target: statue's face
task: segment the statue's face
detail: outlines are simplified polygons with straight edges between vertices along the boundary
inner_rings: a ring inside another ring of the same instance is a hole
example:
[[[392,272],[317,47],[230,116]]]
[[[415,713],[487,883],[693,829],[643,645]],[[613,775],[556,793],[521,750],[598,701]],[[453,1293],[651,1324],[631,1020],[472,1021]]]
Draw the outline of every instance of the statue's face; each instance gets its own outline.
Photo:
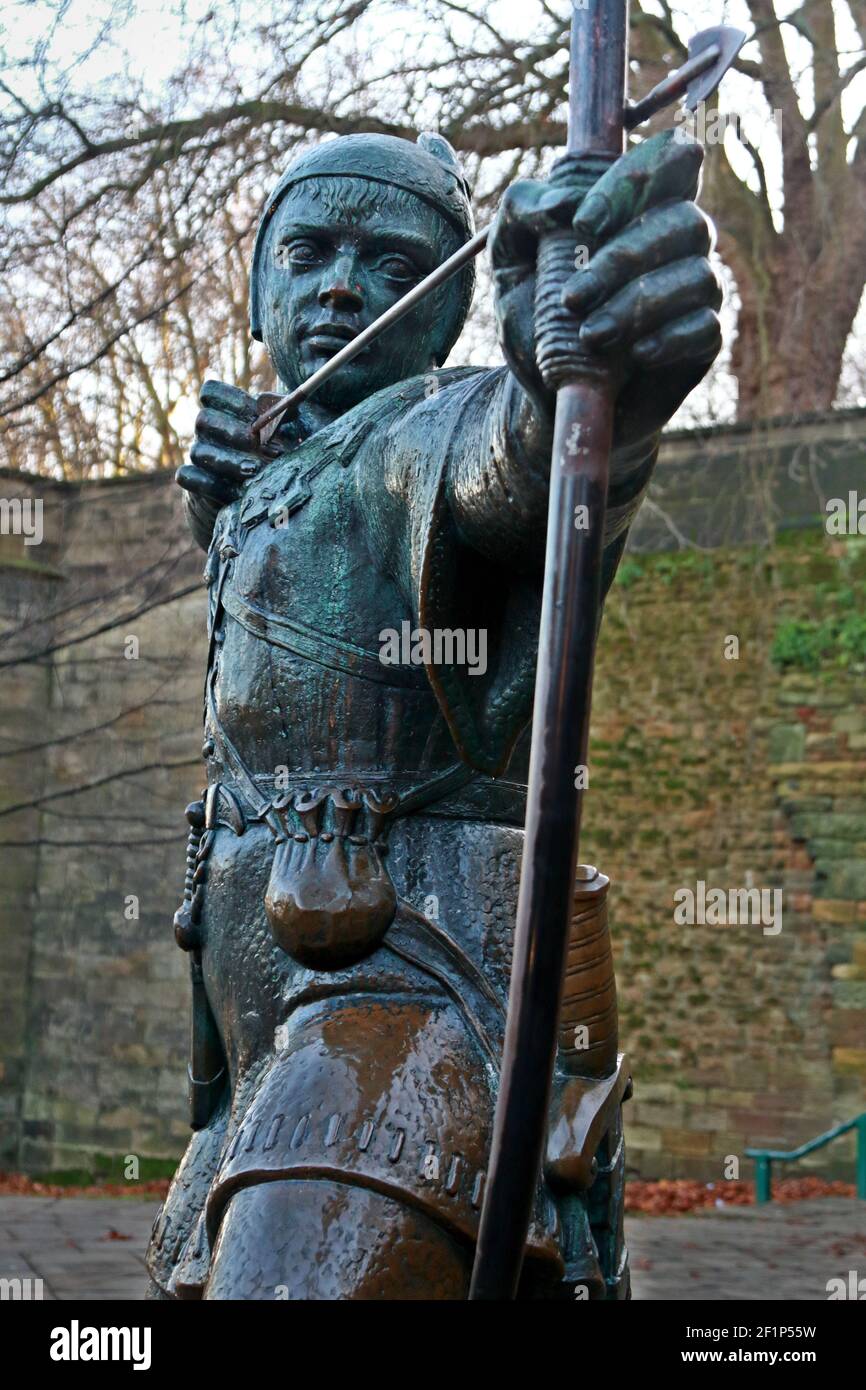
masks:
[[[306,180],[291,188],[274,214],[260,268],[263,336],[280,379],[289,390],[303,381],[459,247],[461,241],[445,219],[423,201],[390,185],[346,178]],[[380,336],[322,388],[315,399],[332,410],[344,411],[385,386],[432,369],[441,358],[448,322],[456,301],[456,284],[428,296],[400,323]]]

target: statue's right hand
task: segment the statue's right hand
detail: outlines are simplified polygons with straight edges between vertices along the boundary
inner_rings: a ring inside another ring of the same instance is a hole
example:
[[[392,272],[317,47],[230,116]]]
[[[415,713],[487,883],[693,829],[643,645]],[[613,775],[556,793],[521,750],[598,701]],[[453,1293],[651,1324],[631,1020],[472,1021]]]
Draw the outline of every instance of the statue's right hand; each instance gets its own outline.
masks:
[[[239,388],[214,380],[208,380],[203,384],[200,396],[201,409],[196,421],[195,440],[190,451],[190,460],[177,470],[175,481],[193,497],[209,503],[211,509],[227,505],[239,496],[245,484],[271,459],[279,456],[281,449],[273,444],[259,446],[251,427],[260,412],[255,399]]]

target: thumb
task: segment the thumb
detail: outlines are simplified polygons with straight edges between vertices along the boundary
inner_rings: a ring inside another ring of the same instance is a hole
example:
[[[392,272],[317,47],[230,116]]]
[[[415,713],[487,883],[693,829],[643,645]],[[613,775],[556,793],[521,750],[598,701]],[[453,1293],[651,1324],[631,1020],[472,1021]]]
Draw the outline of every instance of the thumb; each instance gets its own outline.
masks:
[[[494,270],[534,264],[539,238],[549,232],[568,226],[574,213],[575,193],[566,187],[553,188],[545,182],[530,180],[518,180],[506,190],[495,219],[491,234],[491,263]]]

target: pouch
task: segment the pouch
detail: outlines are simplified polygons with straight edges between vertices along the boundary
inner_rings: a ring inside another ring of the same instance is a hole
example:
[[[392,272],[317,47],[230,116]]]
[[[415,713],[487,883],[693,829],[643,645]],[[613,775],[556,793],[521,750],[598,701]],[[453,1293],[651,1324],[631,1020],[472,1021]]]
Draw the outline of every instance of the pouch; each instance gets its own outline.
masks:
[[[312,792],[290,793],[272,803],[286,837],[277,844],[265,898],[266,913],[275,942],[298,963],[315,970],[336,970],[355,963],[376,950],[395,917],[398,896],[382,858],[387,848],[382,827],[398,805],[398,797],[380,797],[370,790],[323,788]]]

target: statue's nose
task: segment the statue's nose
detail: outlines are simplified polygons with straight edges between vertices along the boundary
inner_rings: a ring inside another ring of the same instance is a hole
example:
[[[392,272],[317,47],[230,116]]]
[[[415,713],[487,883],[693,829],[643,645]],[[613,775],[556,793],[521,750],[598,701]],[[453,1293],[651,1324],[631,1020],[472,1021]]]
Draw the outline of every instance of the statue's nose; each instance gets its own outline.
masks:
[[[363,300],[360,283],[351,257],[343,256],[336,260],[323,280],[318,297],[321,307],[331,307],[344,310],[359,310],[363,305]]]

